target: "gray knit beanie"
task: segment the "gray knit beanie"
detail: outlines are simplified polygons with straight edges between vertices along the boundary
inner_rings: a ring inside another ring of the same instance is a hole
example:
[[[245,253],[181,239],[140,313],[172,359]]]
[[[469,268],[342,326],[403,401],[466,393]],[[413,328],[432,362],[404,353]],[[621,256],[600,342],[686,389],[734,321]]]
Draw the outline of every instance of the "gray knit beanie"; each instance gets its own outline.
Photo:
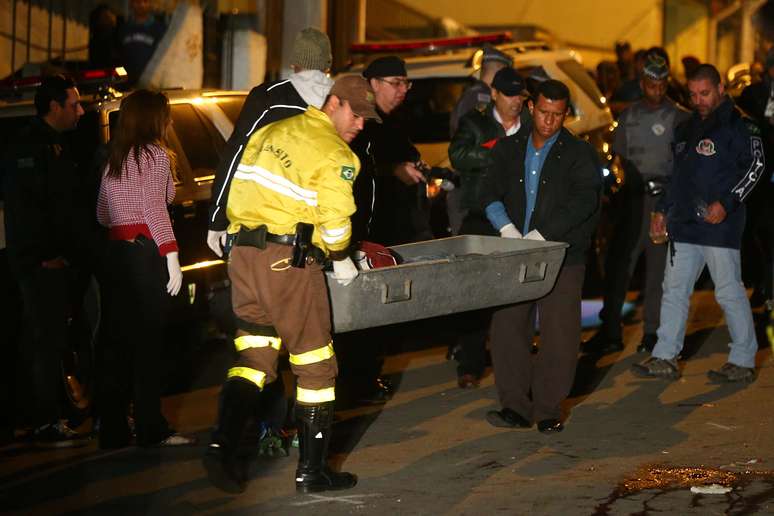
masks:
[[[314,28],[309,27],[304,29],[298,33],[295,39],[292,51],[291,60],[291,64],[307,70],[314,70],[325,71],[331,68],[332,61],[331,46],[328,36],[324,33]]]

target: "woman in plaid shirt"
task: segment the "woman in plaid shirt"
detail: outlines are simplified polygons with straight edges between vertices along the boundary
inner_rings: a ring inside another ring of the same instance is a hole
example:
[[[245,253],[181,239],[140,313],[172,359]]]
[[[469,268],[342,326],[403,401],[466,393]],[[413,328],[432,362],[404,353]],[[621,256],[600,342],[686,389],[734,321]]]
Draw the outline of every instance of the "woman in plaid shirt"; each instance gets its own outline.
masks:
[[[171,121],[168,98],[161,93],[138,89],[121,102],[118,124],[111,146],[99,193],[97,212],[98,222],[109,229],[106,270],[104,329],[99,404],[101,420],[99,438],[101,448],[119,448],[129,444],[131,434],[126,417],[130,401],[134,403],[136,441],[139,446],[192,444],[195,440],[180,435],[170,428],[161,411],[161,359],[164,341],[164,323],[171,296],[178,295],[182,282],[177,245],[167,208],[174,198],[175,190],[171,172],[175,165],[175,156],[165,145],[165,136]]]

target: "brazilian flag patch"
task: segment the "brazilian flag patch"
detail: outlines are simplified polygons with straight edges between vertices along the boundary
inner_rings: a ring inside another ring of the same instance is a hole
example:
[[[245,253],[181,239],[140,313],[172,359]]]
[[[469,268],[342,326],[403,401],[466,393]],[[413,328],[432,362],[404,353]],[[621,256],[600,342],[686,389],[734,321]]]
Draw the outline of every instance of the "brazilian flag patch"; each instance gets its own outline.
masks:
[[[342,166],[341,169],[340,177],[345,180],[348,181],[353,181],[353,180],[355,176],[355,168],[350,166]]]

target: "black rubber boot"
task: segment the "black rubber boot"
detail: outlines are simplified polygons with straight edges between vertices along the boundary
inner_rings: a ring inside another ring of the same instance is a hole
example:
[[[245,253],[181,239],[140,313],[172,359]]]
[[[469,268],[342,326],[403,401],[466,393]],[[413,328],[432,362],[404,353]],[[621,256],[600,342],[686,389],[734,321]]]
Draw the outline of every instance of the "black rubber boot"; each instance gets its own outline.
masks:
[[[221,391],[218,424],[212,436],[212,442],[209,446],[203,459],[203,464],[207,472],[210,482],[216,487],[228,493],[241,493],[245,490],[247,481],[246,464],[240,461],[237,454],[242,437],[248,422],[255,412],[255,406],[259,401],[261,391],[254,384],[240,379],[236,378],[226,381]]]
[[[358,478],[352,474],[344,472],[334,472],[327,466],[327,459],[333,416],[333,402],[327,402],[316,405],[308,405],[296,404],[295,413],[299,431],[299,461],[296,473],[296,486],[297,492],[304,493],[349,489],[355,486]]]

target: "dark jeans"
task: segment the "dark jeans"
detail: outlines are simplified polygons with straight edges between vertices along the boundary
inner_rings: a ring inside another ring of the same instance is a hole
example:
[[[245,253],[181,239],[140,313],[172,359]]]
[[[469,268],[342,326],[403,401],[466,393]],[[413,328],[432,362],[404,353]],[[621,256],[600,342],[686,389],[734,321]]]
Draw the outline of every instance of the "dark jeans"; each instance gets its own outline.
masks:
[[[455,318],[458,326],[456,343],[455,358],[458,363],[457,371],[458,377],[467,374],[471,374],[477,377],[482,377],[487,364],[486,338],[488,334],[491,320],[492,309],[486,309],[458,314]],[[482,212],[471,210],[463,221],[460,230],[460,235],[474,235],[499,236],[498,232],[494,229],[489,221]]]
[[[662,290],[667,254],[667,244],[654,244],[649,238],[650,214],[654,209],[659,197],[649,195],[641,190],[637,191],[636,185],[630,188],[626,187],[619,193],[621,203],[612,239],[605,262],[604,295],[604,303],[600,316],[603,322],[599,332],[611,339],[618,339],[622,338],[621,315],[622,308],[633,272],[640,256],[645,252],[645,275],[643,289],[644,296],[643,317],[644,334],[655,334],[659,327]]]
[[[560,404],[568,396],[574,380],[581,333],[581,292],[585,270],[583,265],[562,266],[553,290],[546,296],[536,301],[511,305],[495,311],[492,318],[491,334],[491,348],[497,391],[502,406],[513,410],[525,418],[537,421],[561,417]],[[531,352],[534,329],[534,306],[538,312],[541,339],[538,353],[533,356]]]
[[[25,365],[24,369],[28,371],[33,399],[27,405],[27,419],[34,427],[55,421],[63,415],[61,402],[63,395],[60,367],[64,352],[67,348],[68,322],[70,311],[70,290],[73,270],[67,267],[60,269],[50,269],[38,268],[20,275],[18,281],[23,307],[24,333],[21,350],[21,355]]]
[[[100,447],[119,447],[128,444],[130,435],[126,417],[130,402],[134,403],[134,414],[137,444],[142,446],[156,444],[170,435],[171,431],[161,411],[162,359],[164,344],[164,321],[171,300],[165,289],[168,278],[165,258],[160,256],[157,247],[153,241],[140,237],[133,242],[112,240],[107,246],[104,287],[98,410],[101,417]]]

